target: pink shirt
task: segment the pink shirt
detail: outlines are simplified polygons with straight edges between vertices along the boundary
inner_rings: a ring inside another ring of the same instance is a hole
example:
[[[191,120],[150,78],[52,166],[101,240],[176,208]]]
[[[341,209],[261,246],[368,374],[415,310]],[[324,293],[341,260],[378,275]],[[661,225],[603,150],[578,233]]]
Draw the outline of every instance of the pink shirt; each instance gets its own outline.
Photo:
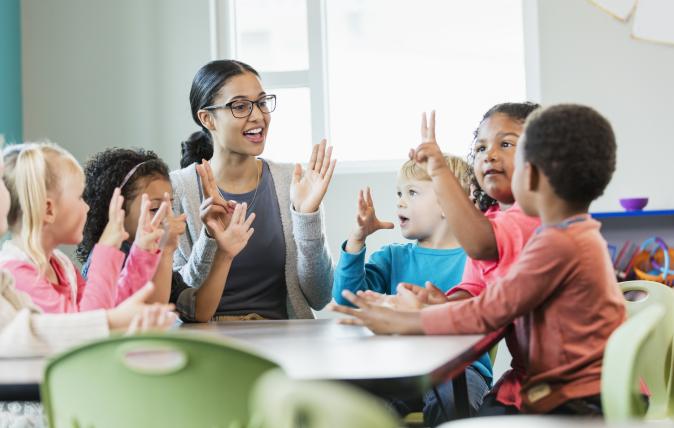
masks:
[[[511,378],[509,386],[517,386],[519,401],[525,411],[542,413],[547,412],[572,399],[599,394],[603,353],[609,335],[626,319],[624,300],[619,290],[604,240],[599,233],[600,224],[585,214],[567,220],[559,225],[543,228],[532,237],[517,261],[506,275],[493,283],[478,297],[425,308],[421,313],[424,330],[428,334],[450,334],[485,333],[515,323],[509,344],[510,351],[519,356],[518,362],[523,370],[517,378]]]
[[[57,276],[57,282],[53,283],[40,274],[34,264],[28,260],[24,252],[10,242],[3,244],[1,267],[9,271],[15,279],[17,289],[23,291],[29,295],[35,304],[47,313],[67,313],[112,308],[123,301],[148,282],[154,274],[160,257],[159,253],[150,253],[133,245],[124,270],[120,273],[124,260],[124,253],[114,247],[98,244],[94,248],[87,282],[85,281],[72,262],[61,252],[57,250],[49,261]]]
[[[512,207],[502,212],[498,206],[492,206],[485,214],[493,228],[497,244],[499,259],[492,261],[474,260],[468,257],[461,283],[447,292],[448,296],[459,290],[463,290],[474,296],[480,295],[485,289],[487,284],[492,284],[508,274],[512,266],[516,261],[531,236],[540,225],[540,218],[527,216],[516,202]],[[511,364],[512,370],[504,374],[500,381],[494,387],[497,393],[497,400],[505,405],[521,406],[520,393],[521,379],[524,373],[521,356],[513,345],[515,338],[512,333],[508,333],[505,338],[513,358]]]

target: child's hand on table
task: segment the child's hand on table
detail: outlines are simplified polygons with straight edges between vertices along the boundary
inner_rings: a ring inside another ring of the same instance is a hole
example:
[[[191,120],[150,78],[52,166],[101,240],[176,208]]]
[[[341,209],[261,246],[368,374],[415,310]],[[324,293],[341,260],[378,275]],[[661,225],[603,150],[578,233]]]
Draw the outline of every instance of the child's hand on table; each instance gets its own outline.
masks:
[[[338,321],[343,324],[364,326],[368,328],[376,334],[423,334],[420,311],[403,311],[369,303],[366,298],[354,294],[347,290],[343,290],[342,296],[358,308],[355,308],[334,304],[329,307],[332,311],[352,316],[354,318],[343,318]]]

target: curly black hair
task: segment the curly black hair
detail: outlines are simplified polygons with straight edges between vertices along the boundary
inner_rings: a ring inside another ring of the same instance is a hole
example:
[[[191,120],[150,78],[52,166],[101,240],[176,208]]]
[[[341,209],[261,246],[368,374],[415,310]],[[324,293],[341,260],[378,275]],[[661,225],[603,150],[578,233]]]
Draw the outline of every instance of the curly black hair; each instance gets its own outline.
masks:
[[[592,201],[601,196],[611,179],[616,167],[616,153],[617,147],[613,130],[608,120],[591,107],[573,104],[560,104],[540,110],[529,117],[525,124],[524,137],[524,155],[526,160],[539,168],[548,179],[555,193],[561,198],[577,206],[587,207]]]
[[[136,197],[141,184],[143,180],[152,177],[156,177],[170,180],[168,166],[152,151],[141,149],[111,148],[93,155],[87,162],[84,169],[86,183],[83,198],[90,208],[85,225],[83,239],[76,249],[76,256],[82,263],[86,262],[89,254],[100,237],[108,221],[108,213],[109,203],[115,188],[121,185],[127,175],[133,168],[142,163],[128,180],[122,189],[125,205],[124,209],[128,211],[128,203]]]
[[[497,201],[489,196],[480,186],[477,180],[473,166],[475,157],[474,146],[478,136],[480,126],[488,119],[496,114],[504,114],[514,120],[524,123],[528,116],[541,106],[537,103],[527,102],[517,103],[507,102],[498,104],[488,110],[484,115],[473,133],[473,142],[467,159],[470,166],[470,178],[473,189],[472,196],[477,203],[481,211],[486,211],[492,206],[497,204]]]

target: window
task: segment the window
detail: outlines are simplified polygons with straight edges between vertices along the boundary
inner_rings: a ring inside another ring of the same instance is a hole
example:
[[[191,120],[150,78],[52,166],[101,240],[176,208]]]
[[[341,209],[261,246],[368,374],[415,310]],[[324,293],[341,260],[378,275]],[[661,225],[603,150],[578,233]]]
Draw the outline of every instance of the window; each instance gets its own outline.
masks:
[[[526,99],[522,7],[522,0],[419,0],[413,3],[381,0],[211,0],[224,2],[229,9],[228,29],[222,38],[234,42],[229,55],[249,63],[260,71],[267,91],[278,95],[278,106],[272,121],[265,156],[280,161],[303,161],[308,154],[310,145],[325,135],[335,147],[335,154],[341,161],[354,161],[371,169],[376,162],[404,159],[409,148],[419,144],[419,125],[421,112],[437,109],[437,137],[444,150],[459,155],[467,154],[474,130],[483,113],[494,104],[505,101],[520,101]]]

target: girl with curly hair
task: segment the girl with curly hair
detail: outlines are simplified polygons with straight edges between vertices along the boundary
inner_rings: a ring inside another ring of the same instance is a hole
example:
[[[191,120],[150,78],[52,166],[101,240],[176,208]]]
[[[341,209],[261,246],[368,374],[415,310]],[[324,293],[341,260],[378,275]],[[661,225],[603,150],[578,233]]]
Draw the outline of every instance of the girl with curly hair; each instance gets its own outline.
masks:
[[[86,276],[94,243],[99,239],[107,220],[106,199],[119,187],[124,198],[124,227],[129,237],[122,245],[122,251],[128,254],[139,223],[138,208],[146,199],[151,213],[157,212],[163,204],[171,206],[172,189],[167,165],[153,152],[141,149],[112,148],[98,153],[91,157],[85,166],[86,186],[83,196],[90,209],[84,231],[84,238],[77,249],[77,256],[83,263],[82,273]],[[183,320],[207,322],[216,310],[233,259],[246,244],[253,231],[250,227],[255,215],[245,218],[245,205],[229,205],[226,210],[205,206],[206,215],[204,221],[214,225],[215,239],[218,245],[215,256],[220,262],[213,266],[201,288],[191,288],[186,285],[180,273],[172,270],[174,253],[177,247],[179,238],[185,231],[185,214],[175,216],[169,208],[164,225],[166,233],[162,242],[161,258],[153,280],[156,286],[154,300],[161,302],[181,303],[179,307],[190,307],[189,311],[180,311]]]
[[[127,236],[123,228],[122,198],[118,189],[112,192],[104,203],[107,216],[97,243],[93,248],[91,273],[86,281],[69,258],[57,248],[62,245],[73,245],[81,242],[84,225],[89,208],[82,198],[84,179],[82,168],[71,154],[59,146],[49,143],[34,143],[7,147],[4,152],[5,177],[11,197],[16,202],[9,212],[8,218],[12,239],[4,242],[0,256],[0,267],[10,271],[16,280],[18,289],[30,295],[34,303],[47,313],[76,312],[114,307],[132,295],[150,280],[159,261],[158,242],[164,231],[157,227],[163,216],[160,212],[152,222],[148,220],[146,227],[136,234],[131,255],[125,263],[125,256],[118,248]],[[145,203],[141,208],[141,216],[149,219],[148,207]]]

